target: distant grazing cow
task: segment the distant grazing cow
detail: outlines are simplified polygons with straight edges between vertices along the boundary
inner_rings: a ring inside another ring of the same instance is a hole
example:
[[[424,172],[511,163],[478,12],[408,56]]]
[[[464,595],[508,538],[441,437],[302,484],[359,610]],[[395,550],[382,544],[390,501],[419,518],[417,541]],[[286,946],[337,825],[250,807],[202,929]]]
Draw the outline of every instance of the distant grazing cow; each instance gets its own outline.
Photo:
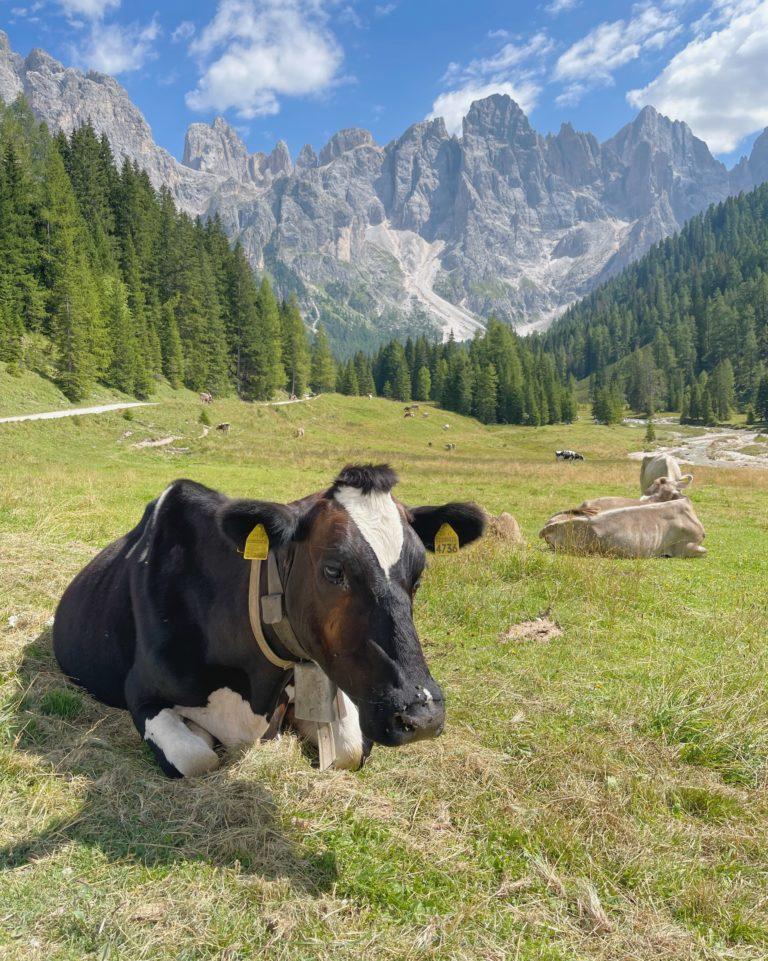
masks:
[[[679,491],[677,487],[666,478],[658,478],[649,488],[647,494],[639,498],[632,498],[617,496],[608,496],[584,501],[579,507],[559,512],[548,520],[547,524],[551,524],[556,520],[574,516],[592,516],[610,510],[614,510],[619,508],[641,506],[645,504],[665,502],[685,498],[684,494]]]
[[[641,493],[646,493],[651,484],[660,477],[666,477],[681,490],[691,484],[693,479],[692,474],[683,475],[678,461],[672,455],[663,453],[647,455],[642,460],[640,482]]]
[[[485,524],[481,510],[470,502],[409,508],[391,496],[397,477],[388,466],[347,466],[327,489],[287,504],[256,500],[234,500],[190,480],[176,481],[146,507],[139,525],[95,556],[67,588],[56,611],[53,630],[54,651],[62,670],[101,702],[129,710],[140,736],[147,741],[164,773],[173,777],[203,774],[220,765],[215,740],[227,747],[276,737],[290,701],[297,699],[299,678],[314,677],[339,693],[328,702],[338,713],[324,725],[336,753],[335,767],[357,769],[375,743],[393,746],[440,735],[445,721],[444,695],[427,667],[413,620],[413,599],[440,527],[450,524],[461,546],[480,538]],[[259,530],[266,560],[244,560],[246,541]],[[317,720],[317,699],[307,698],[308,720]]]
[[[298,427],[295,432],[295,437],[298,438],[303,438],[305,435],[305,428],[303,427]]]
[[[207,392],[200,392],[200,401],[204,404],[212,404],[213,400],[213,396]]]
[[[406,409],[404,413],[404,418],[415,418],[415,414],[411,411]]]
[[[456,444],[454,443],[449,443],[445,444],[445,449],[449,451],[455,450],[456,448]]]
[[[225,422],[217,425],[216,430],[226,433],[230,430],[230,422]]]
[[[584,460],[584,456],[576,451],[565,449],[567,450],[559,450],[555,451],[556,459],[559,460]]]
[[[556,516],[541,530],[540,535],[551,547],[575,553],[605,555],[628,558],[655,557],[696,557],[706,554],[706,549],[700,545],[706,534],[688,498],[613,509],[591,516]]]
[[[445,430],[449,430],[450,428],[450,424],[447,423],[443,425],[442,429]]]

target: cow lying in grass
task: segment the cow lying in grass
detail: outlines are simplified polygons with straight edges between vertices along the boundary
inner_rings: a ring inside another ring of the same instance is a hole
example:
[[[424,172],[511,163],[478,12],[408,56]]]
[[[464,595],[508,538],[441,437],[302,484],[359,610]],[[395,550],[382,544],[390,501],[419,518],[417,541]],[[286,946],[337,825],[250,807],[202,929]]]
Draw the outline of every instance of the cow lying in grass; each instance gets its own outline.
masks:
[[[541,531],[539,536],[555,549],[574,553],[597,554],[628,558],[657,557],[696,557],[706,554],[706,549],[700,545],[706,534],[688,498],[682,497],[673,500],[620,507],[588,515],[561,514],[553,517]]]
[[[176,481],[145,509],[143,518],[133,530],[103,550],[71,583],[58,606],[53,629],[54,651],[63,671],[100,701],[129,710],[140,735],[148,742],[165,774],[175,777],[205,773],[221,763],[214,742],[230,747],[276,736],[291,699],[293,667],[299,662],[315,662],[339,688],[343,708],[333,726],[337,767],[358,768],[374,744],[399,745],[442,733],[445,714],[443,695],[426,665],[413,620],[412,602],[425,568],[425,551],[434,549],[436,536],[445,523],[453,529],[456,547],[480,537],[485,523],[480,509],[467,502],[409,509],[390,495],[397,478],[388,466],[346,467],[327,490],[288,504],[254,500],[234,500],[189,480]],[[261,524],[269,541],[269,558],[254,579],[243,553],[247,538]]]
[[[577,516],[592,516],[610,510],[627,507],[637,507],[652,503],[659,503],[674,500],[682,499],[686,496],[678,490],[677,486],[666,478],[659,478],[652,483],[644,495],[639,498],[633,498],[618,496],[609,496],[587,500],[576,508],[556,513],[547,521],[547,525],[551,524],[557,520]]]

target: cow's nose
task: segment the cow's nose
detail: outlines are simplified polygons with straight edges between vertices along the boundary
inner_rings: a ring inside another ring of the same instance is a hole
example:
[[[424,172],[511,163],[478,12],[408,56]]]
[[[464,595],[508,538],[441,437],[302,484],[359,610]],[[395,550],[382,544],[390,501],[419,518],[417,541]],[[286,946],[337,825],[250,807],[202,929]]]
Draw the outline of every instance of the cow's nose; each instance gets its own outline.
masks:
[[[439,736],[442,732],[445,720],[445,709],[443,699],[435,699],[431,694],[427,697],[421,695],[405,708],[396,712],[393,716],[393,726],[399,733],[404,743]]]

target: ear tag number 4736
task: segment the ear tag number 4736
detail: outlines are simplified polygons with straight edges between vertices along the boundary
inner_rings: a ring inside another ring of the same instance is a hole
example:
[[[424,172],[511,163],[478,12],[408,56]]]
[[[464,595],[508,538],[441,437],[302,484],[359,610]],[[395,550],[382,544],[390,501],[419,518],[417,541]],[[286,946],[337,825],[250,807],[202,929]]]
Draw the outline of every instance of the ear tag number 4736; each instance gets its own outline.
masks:
[[[267,559],[269,548],[269,539],[267,533],[263,524],[257,524],[248,536],[246,541],[243,555],[245,560],[258,560],[263,561]]]
[[[436,554],[444,554],[457,553],[459,550],[459,539],[457,534],[453,528],[447,523],[443,523],[437,532],[434,539],[434,550]]]

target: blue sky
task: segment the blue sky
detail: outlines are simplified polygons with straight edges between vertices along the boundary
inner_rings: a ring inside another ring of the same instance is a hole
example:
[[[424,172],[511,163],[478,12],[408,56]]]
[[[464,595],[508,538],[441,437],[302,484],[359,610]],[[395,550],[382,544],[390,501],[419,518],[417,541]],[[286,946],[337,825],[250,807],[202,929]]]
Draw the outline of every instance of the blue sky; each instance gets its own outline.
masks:
[[[364,126],[383,144],[416,121],[439,113],[456,131],[471,99],[499,90],[517,98],[539,131],[556,131],[564,120],[605,140],[649,102],[671,117],[684,120],[729,164],[748,149],[756,134],[768,124],[768,0],[650,0],[638,3],[585,0],[545,0],[533,5],[495,0],[185,0],[0,0],[0,22],[21,54],[39,45],[67,64],[115,74],[150,121],[156,140],[179,157],[187,124],[222,114],[238,129],[251,150],[268,150],[282,137],[295,155],[305,141],[318,148],[341,127]]]

